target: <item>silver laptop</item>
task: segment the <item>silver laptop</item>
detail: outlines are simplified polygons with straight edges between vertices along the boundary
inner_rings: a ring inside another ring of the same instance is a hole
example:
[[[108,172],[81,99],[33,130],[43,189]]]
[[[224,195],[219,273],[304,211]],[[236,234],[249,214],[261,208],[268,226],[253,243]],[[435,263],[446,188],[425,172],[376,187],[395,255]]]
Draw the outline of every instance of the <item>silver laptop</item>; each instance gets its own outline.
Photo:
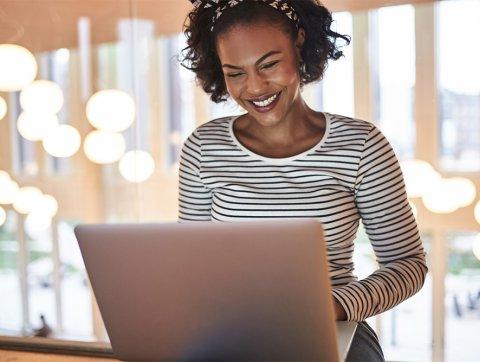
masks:
[[[322,225],[318,220],[308,218],[227,223],[198,222],[180,223],[79,225],[75,230],[86,267],[115,355],[122,360],[135,361],[339,361],[335,324]]]

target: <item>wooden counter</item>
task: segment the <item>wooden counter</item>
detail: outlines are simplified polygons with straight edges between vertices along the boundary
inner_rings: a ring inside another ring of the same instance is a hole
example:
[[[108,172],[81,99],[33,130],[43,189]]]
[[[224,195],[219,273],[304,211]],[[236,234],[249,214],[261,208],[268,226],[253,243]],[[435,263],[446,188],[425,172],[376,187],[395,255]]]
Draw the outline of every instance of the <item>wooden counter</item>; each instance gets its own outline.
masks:
[[[113,354],[109,343],[97,342],[80,342],[64,340],[60,340],[32,337],[33,338],[6,337],[0,336],[0,361],[17,362],[90,362],[88,361],[96,362],[100,361],[105,362],[120,361],[113,358]],[[357,326],[356,322],[337,322],[337,339],[340,358],[344,360],[347,354]]]
[[[119,361],[111,358],[91,357],[75,356],[60,354],[55,354],[36,352],[28,352],[8,350],[0,350],[0,361],[11,362],[33,362],[31,361],[40,362],[91,362],[106,362]]]

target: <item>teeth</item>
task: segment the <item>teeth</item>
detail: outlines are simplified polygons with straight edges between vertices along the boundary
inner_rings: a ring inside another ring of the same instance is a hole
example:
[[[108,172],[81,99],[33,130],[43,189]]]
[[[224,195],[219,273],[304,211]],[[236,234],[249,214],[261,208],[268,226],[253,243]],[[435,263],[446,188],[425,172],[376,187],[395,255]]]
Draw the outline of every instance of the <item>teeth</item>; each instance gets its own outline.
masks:
[[[265,107],[272,103],[276,98],[277,98],[278,94],[276,94],[271,97],[263,101],[257,102],[253,101],[253,103],[257,106]]]

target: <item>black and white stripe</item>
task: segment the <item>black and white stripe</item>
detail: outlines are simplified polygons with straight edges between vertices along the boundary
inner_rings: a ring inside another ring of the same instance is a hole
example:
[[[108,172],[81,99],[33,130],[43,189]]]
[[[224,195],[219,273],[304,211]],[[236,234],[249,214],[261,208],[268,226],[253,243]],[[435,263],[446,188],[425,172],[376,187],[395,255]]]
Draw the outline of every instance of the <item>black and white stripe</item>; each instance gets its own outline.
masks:
[[[406,196],[404,181],[398,161],[389,142],[376,126],[366,121],[325,113],[327,124],[325,135],[315,147],[299,155],[287,158],[270,158],[257,155],[243,146],[234,135],[232,124],[237,117],[229,117],[213,120],[197,128],[184,143],[181,155],[179,181],[179,222],[206,220],[214,222],[231,222],[256,219],[304,217],[316,217],[323,223],[327,245],[327,254],[334,296],[346,310],[348,320],[360,321],[393,307],[414,294],[422,287],[427,270],[424,253],[416,222]],[[370,276],[362,280],[355,278],[352,257],[355,237],[361,218],[380,267]]]

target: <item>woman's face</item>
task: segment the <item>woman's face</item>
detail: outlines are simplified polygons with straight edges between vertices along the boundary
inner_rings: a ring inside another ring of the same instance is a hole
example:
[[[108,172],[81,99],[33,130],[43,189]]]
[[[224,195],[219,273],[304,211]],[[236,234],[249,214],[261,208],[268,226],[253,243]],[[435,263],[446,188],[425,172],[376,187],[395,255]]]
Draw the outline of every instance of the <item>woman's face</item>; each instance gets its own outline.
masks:
[[[224,74],[227,90],[232,98],[263,126],[270,126],[275,125],[282,121],[292,107],[300,98],[300,78],[298,68],[301,46],[304,40],[304,32],[302,28],[295,43],[281,30],[274,26],[266,24],[259,24],[246,26],[242,25],[234,27],[218,37],[216,45],[218,54]]]

